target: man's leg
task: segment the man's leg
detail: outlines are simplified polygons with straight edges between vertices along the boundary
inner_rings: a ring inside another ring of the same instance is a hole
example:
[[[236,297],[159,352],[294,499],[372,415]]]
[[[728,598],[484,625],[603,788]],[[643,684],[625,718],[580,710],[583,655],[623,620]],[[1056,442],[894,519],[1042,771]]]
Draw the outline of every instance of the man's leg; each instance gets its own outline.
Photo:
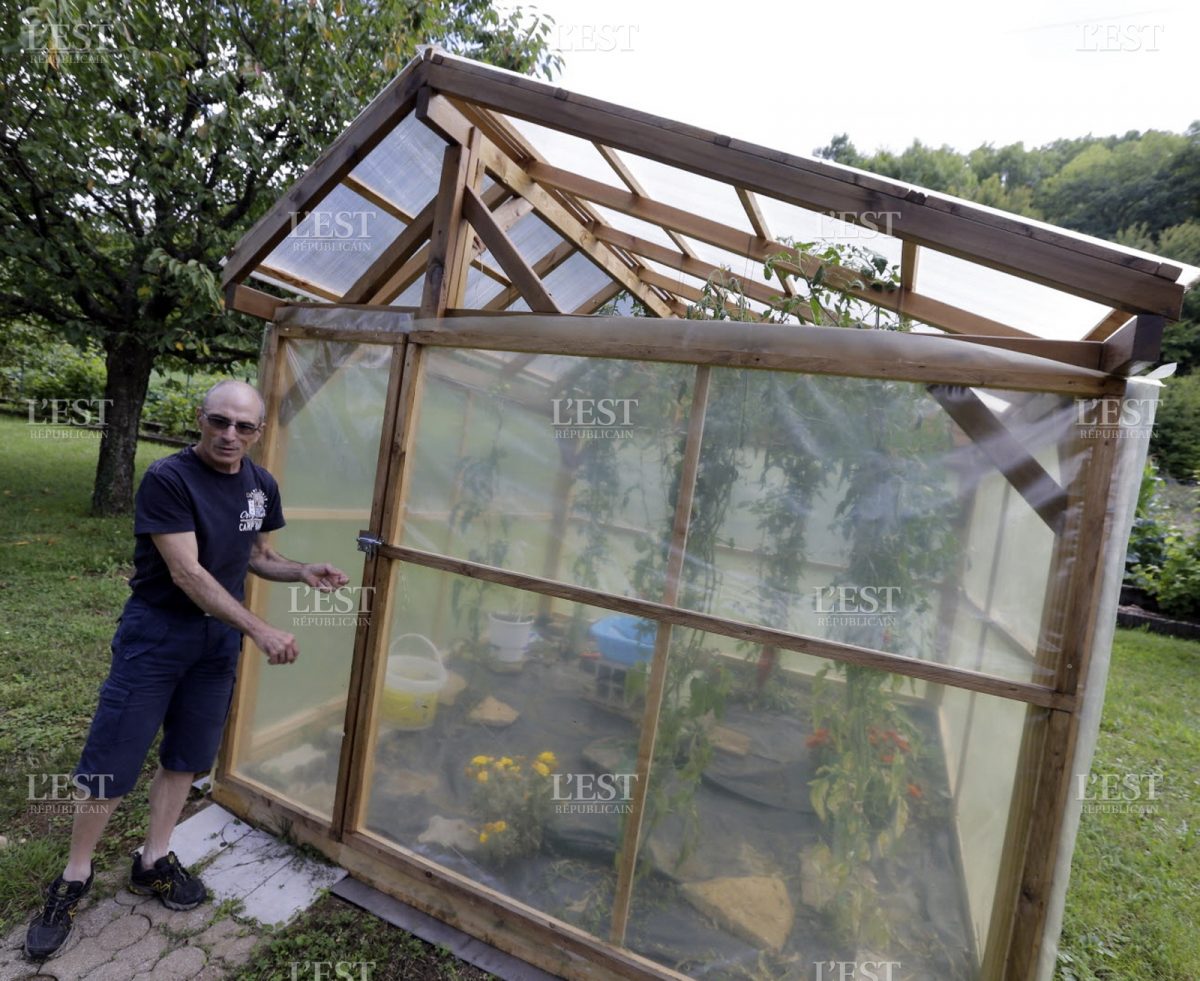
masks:
[[[68,881],[86,881],[91,874],[93,853],[111,816],[123,798],[119,797],[106,800],[90,799],[77,807],[73,822],[69,858],[62,877]]]
[[[186,802],[194,777],[194,773],[169,770],[159,766],[149,791],[150,815],[148,831],[141,855],[142,868],[150,868],[159,859],[168,854],[171,835]]]

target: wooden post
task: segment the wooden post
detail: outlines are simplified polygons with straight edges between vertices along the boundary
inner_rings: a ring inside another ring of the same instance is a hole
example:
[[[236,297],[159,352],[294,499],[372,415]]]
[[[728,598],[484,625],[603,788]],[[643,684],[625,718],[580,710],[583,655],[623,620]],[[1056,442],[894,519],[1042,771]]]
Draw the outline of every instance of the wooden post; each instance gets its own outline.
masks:
[[[265,433],[256,448],[256,462],[277,476],[276,470],[283,458],[283,438],[279,428],[281,398],[290,372],[277,326],[270,324],[266,331],[260,358],[258,387],[265,403]],[[263,656],[248,638],[244,638],[239,660],[237,696],[232,703],[215,775],[218,780],[236,769],[245,753],[249,741],[247,733],[253,721]],[[260,617],[265,613],[265,582],[256,576],[248,576],[246,581],[245,606]]]
[[[367,560],[363,579],[373,587],[371,612],[365,625],[360,622],[357,634],[346,724],[338,786],[338,835],[345,835],[360,828],[373,775],[377,725],[374,713],[386,669],[386,651],[394,605],[393,562],[381,555]],[[408,472],[406,466],[415,433],[422,377],[422,348],[406,342],[395,349],[388,401],[394,414],[390,435],[381,441],[380,465],[371,517],[379,522],[370,530],[386,542],[397,538],[402,524]],[[399,376],[397,400],[390,401]]]
[[[672,629],[670,623],[659,623],[648,682],[636,766],[637,777],[618,862],[618,875],[613,905],[610,937],[613,944],[623,944],[631,901],[652,763],[667,672],[667,663]],[[706,414],[711,370],[708,366],[699,366],[696,372],[678,496],[676,502],[667,563],[663,605],[674,606],[678,599]]]
[[[982,977],[1032,981],[1038,963],[1048,895],[1070,786],[1070,765],[1076,748],[1079,703],[1072,708],[1029,709],[1019,757],[984,964]],[[1101,576],[1096,575],[1113,528],[1110,506],[1111,483],[1116,453],[1115,434],[1096,439],[1069,493],[1068,519],[1054,546],[1036,665],[1055,674],[1057,691],[1074,696],[1088,664]],[[1076,450],[1083,450],[1077,437]]]

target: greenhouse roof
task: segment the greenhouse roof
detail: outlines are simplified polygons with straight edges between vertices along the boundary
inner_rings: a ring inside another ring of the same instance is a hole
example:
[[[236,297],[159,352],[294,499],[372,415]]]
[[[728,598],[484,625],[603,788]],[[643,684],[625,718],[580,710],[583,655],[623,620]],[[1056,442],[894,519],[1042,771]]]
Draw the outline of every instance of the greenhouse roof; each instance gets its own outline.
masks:
[[[720,273],[757,311],[779,306],[782,297],[803,295],[827,244],[857,245],[882,255],[899,270],[899,284],[883,290],[865,288],[853,275],[827,262],[823,277],[913,325],[1121,374],[1157,358],[1163,324],[1178,317],[1185,288],[1200,278],[1196,268],[821,160],[791,155],[592,98],[430,48],[406,67],[239,243],[226,261],[224,283],[229,307],[271,319],[280,301],[404,307],[424,316],[480,311],[590,314],[624,291],[658,317],[684,316],[712,275]],[[468,223],[466,282],[444,284],[446,239]],[[764,260],[787,253],[794,259],[767,276]],[[287,301],[248,287],[251,279],[274,285]],[[809,244],[797,258],[795,243]]]

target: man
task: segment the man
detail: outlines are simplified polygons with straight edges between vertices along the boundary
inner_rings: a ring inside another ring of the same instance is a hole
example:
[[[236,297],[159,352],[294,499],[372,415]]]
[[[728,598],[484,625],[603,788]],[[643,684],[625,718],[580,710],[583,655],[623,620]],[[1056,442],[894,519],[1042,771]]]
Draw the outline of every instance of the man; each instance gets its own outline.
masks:
[[[268,533],[285,525],[275,478],[245,456],[261,435],[266,409],[256,389],[244,383],[226,379],[210,388],[196,414],[201,434],[198,443],[151,465],[138,488],[135,509],[135,569],[129,597],[112,643],[112,662],[75,776],[77,785],[89,788],[91,800],[75,814],[68,865],[50,886],[43,912],[28,928],[24,951],[32,959],[45,959],[59,952],[70,935],[76,908],[93,881],[92,856],[112,812],[135,784],[150,745],[161,726],[160,765],[151,784],[149,828],[141,852],[134,855],[128,886],[135,893],[155,895],[169,909],[191,909],[205,900],[208,891],[169,851],[169,841],[196,773],[211,768],[231,700],[242,633],[250,637],[272,664],[290,664],[299,656],[295,637],[262,621],[242,605],[247,570],[267,580],[304,583],[327,592],[348,582],[346,574],[328,563],[302,564],[282,557],[267,544]]]

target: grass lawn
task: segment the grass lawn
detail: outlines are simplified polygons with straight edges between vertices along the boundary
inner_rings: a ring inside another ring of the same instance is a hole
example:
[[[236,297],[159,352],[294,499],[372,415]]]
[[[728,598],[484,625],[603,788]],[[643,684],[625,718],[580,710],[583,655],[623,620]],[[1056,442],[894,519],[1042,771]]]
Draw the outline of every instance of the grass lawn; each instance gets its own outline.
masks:
[[[87,518],[97,443],[91,438],[52,441],[32,438],[23,420],[0,417],[0,828],[9,841],[0,851],[0,930],[31,915],[40,902],[40,887],[58,871],[65,857],[69,818],[39,813],[29,800],[31,781],[43,788],[46,774],[67,774],[74,767],[108,663],[108,644],[124,597],[132,547],[130,520]],[[1200,978],[1200,672],[1200,644],[1120,630],[1117,640],[1094,773],[1163,773],[1154,813],[1084,813],[1074,860],[1061,948],[1059,978],[1119,981],[1195,981]],[[246,978],[286,977],[295,961],[375,961],[372,978],[479,978],[485,976],[401,931],[328,897],[305,916],[267,941],[241,975]],[[147,808],[144,781],[117,813],[97,860],[100,869],[124,864],[141,839]],[[138,473],[171,449],[143,443],[138,458]]]

